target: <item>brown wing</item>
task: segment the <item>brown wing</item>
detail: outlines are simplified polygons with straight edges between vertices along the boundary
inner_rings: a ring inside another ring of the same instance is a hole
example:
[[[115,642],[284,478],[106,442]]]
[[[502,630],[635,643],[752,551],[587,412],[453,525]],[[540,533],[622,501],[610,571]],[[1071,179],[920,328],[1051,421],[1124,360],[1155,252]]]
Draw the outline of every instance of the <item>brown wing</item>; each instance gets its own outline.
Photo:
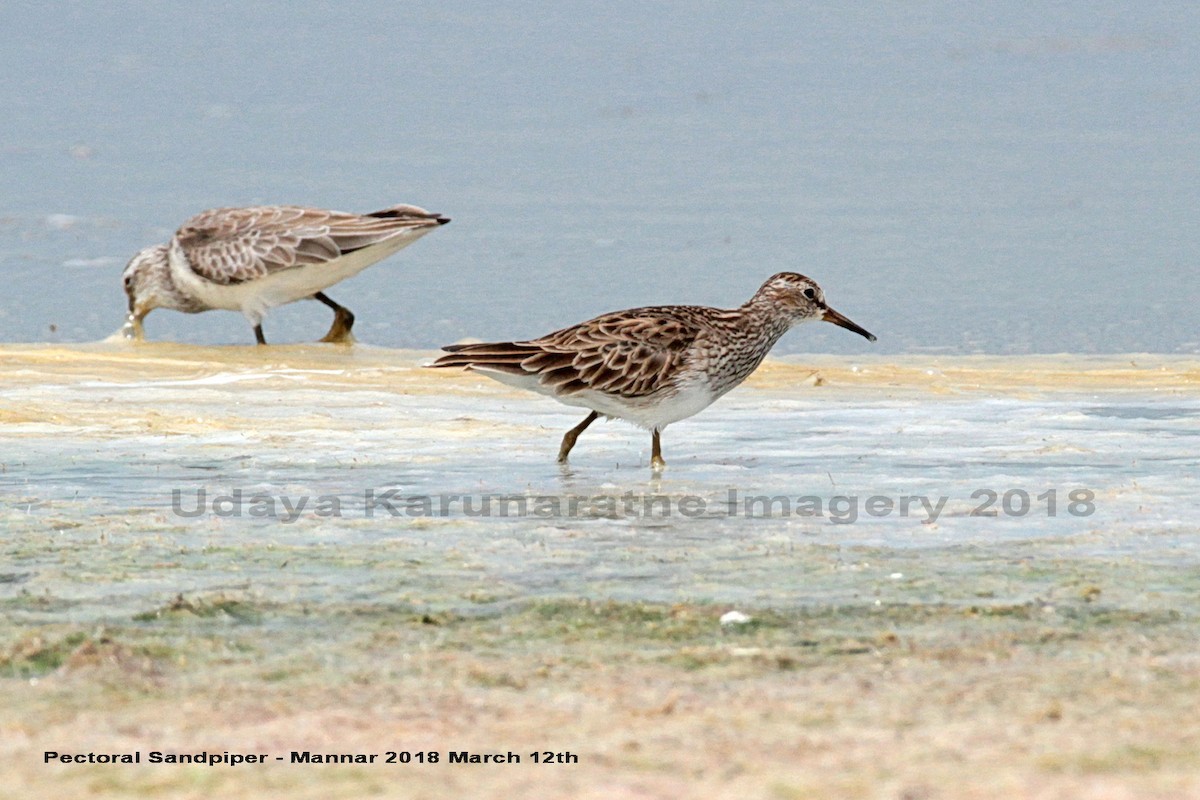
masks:
[[[687,307],[656,307],[617,312],[526,342],[455,345],[444,348],[449,354],[438,359],[433,367],[477,367],[515,374],[536,374],[542,384],[564,395],[590,389],[629,398],[651,395],[669,383],[679,369],[685,352],[704,329]]]
[[[293,206],[276,206],[211,209],[191,218],[175,235],[195,273],[213,282],[228,285],[261,278],[276,271],[307,265],[325,263],[357,250],[379,244],[414,229],[435,227],[450,220],[414,206],[401,205],[365,215]],[[389,253],[381,247],[381,257]]]

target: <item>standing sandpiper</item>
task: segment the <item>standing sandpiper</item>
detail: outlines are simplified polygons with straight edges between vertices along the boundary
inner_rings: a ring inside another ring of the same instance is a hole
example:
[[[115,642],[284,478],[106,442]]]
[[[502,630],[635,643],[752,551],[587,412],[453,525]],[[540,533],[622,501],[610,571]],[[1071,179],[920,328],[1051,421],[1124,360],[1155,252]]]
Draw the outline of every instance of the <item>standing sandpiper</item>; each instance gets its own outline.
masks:
[[[797,324],[817,320],[829,321],[874,341],[876,337],[826,305],[821,288],[810,278],[786,271],[769,278],[748,302],[738,308],[727,310],[694,306],[659,306],[617,311],[530,341],[450,345],[432,367],[460,367],[480,371],[501,382],[551,396],[567,405],[589,408],[592,412],[563,438],[557,461],[564,464],[579,435],[600,416],[624,419],[652,431],[652,468],[664,468],[659,432],[668,425],[698,413],[747,378],[786,331]]]
[[[412,205],[398,205],[365,215],[294,206],[275,206],[211,209],[194,216],[179,229],[168,244],[144,248],[128,264],[122,277],[130,308],[124,332],[128,338],[143,339],[142,319],[153,309],[161,307],[192,313],[215,309],[240,310],[253,327],[258,344],[266,344],[261,324],[269,309],[304,298],[317,299],[334,310],[335,318],[323,342],[350,343],[354,314],[325,295],[322,290],[356,274],[451,220]]]

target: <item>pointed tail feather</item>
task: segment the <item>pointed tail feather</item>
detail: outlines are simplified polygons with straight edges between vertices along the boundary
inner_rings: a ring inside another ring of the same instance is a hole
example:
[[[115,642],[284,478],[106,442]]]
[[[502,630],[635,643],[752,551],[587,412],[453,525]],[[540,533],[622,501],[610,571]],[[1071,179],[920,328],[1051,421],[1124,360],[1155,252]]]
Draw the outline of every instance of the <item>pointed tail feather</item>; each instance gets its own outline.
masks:
[[[414,221],[423,220],[433,221],[440,225],[448,224],[452,220],[442,214],[429,212],[422,208],[412,205],[401,204],[364,215],[381,219],[409,219]]]
[[[538,346],[508,342],[453,345],[449,345],[442,348],[448,354],[439,358],[430,366],[435,368],[452,367],[470,368],[479,367],[493,369],[514,374],[527,374],[521,363],[539,352]]]

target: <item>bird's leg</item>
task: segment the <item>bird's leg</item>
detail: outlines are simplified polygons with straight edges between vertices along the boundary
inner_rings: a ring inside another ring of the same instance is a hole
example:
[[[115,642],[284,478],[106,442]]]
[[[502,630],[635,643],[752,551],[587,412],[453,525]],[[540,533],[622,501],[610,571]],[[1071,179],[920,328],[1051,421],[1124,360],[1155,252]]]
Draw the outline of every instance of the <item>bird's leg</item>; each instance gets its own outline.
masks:
[[[600,416],[598,412],[592,411],[581,423],[567,432],[564,436],[557,459],[559,463],[566,463],[568,459],[568,455],[575,444],[578,437],[586,428]]]
[[[312,297],[326,305],[334,311],[335,316],[328,333],[319,341],[329,343],[350,344],[355,341],[351,334],[351,330],[355,320],[354,314],[347,309],[331,299],[322,292],[317,292]]]
[[[661,448],[660,431],[655,429],[652,435],[652,449],[651,466],[653,470],[660,471],[664,469],[666,464],[662,456]]]
[[[264,336],[261,324],[256,324],[254,328],[256,339],[258,345],[265,345],[267,344]]]

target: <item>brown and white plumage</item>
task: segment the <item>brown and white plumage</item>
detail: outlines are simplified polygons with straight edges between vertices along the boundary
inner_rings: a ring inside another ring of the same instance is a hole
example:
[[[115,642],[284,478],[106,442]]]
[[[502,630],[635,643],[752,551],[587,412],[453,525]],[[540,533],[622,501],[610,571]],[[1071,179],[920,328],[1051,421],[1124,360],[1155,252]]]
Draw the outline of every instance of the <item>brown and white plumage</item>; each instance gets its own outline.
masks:
[[[365,215],[296,206],[272,206],[211,209],[194,216],[179,229],[168,244],[143,249],[127,265],[123,278],[129,302],[129,332],[141,339],[141,322],[153,308],[163,307],[191,313],[214,309],[240,310],[252,324],[262,344],[261,322],[270,308],[304,298],[320,299],[335,311],[335,320],[325,341],[348,341],[354,315],[325,296],[322,290],[367,268],[450,220],[412,205],[398,205]]]
[[[696,340],[704,330],[705,322],[698,308],[681,306],[636,309],[606,315],[531,341],[487,344],[452,345],[443,349],[453,354],[440,359],[435,366],[463,366],[483,371],[494,371],[523,380],[536,374],[539,386],[551,393],[567,395],[589,390],[599,391],[629,399],[649,396],[674,379],[682,366],[688,343]]]
[[[600,415],[628,420],[653,432],[652,459],[656,467],[662,466],[659,432],[668,425],[699,412],[750,376],[780,337],[796,324],[821,319],[839,324],[873,341],[875,337],[826,305],[819,285],[797,273],[780,273],[770,278],[748,302],[735,310],[693,306],[657,306],[613,312],[533,340],[448,346],[433,367],[462,367],[484,373],[504,383],[549,395],[565,404],[592,409],[592,414],[564,437],[558,460],[565,461],[577,435]]]

